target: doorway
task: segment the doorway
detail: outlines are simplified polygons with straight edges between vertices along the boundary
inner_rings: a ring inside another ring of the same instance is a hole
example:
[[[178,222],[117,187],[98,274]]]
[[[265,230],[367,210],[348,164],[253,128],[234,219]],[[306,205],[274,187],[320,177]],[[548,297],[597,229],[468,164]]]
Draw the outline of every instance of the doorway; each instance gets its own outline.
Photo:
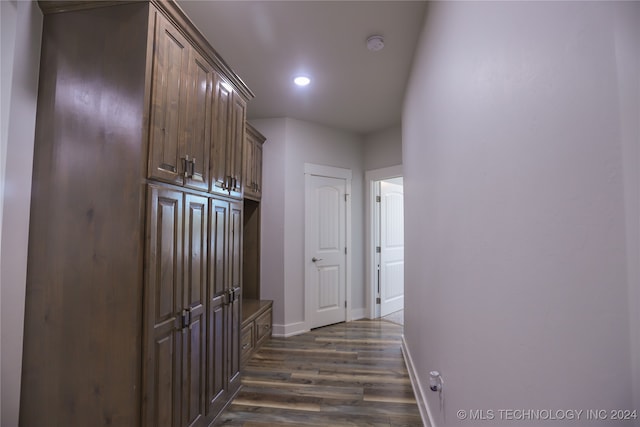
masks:
[[[380,312],[380,317],[384,317],[404,309],[404,218],[403,177],[398,177],[393,179],[377,181],[379,194],[377,198],[379,224],[376,228],[378,232],[376,247],[380,248],[376,255],[378,268],[378,293]]]
[[[367,252],[366,265],[367,295],[369,318],[376,318],[385,317],[397,323],[403,323],[404,298],[404,184],[402,176],[402,166],[366,171],[365,180],[367,184],[367,198],[369,202],[367,212]]]
[[[348,249],[350,245],[350,206],[349,197],[351,182],[351,170],[306,164],[305,172],[305,320],[309,329],[320,327],[350,320],[350,305],[347,297],[350,293],[350,255]]]

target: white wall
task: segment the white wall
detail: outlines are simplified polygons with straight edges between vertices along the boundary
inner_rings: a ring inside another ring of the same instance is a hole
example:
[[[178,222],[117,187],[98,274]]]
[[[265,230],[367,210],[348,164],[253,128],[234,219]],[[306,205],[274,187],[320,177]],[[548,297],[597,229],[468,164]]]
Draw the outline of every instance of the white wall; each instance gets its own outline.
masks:
[[[280,325],[284,324],[284,319],[286,296],[284,290],[284,266],[285,194],[283,190],[285,186],[285,121],[281,119],[267,119],[265,120],[252,120],[251,124],[265,136],[266,140],[263,146],[263,163],[261,217],[261,269],[260,273],[261,283],[261,298],[273,300],[273,322]]]
[[[402,164],[402,131],[400,125],[372,134],[366,136],[364,146],[364,170],[371,170],[394,166]]]
[[[638,327],[638,247],[640,110],[639,105],[640,2],[432,2],[429,7],[414,63],[403,110],[403,153],[406,231],[406,286],[405,337],[422,387],[428,391],[428,371],[436,369],[443,374],[446,390],[446,425],[479,425],[483,422],[458,421],[456,411],[473,409],[494,410],[496,419],[491,425],[514,425],[514,421],[501,421],[497,409],[639,409],[640,395],[632,396],[632,383],[638,384],[639,356],[637,339]],[[427,391],[428,404],[436,425],[444,426],[436,393]],[[544,422],[544,426],[588,424],[557,420]],[[630,425],[610,420],[610,425]]]
[[[363,201],[363,155],[362,138],[355,134],[289,118],[282,119],[252,120],[252,124],[267,137],[264,147],[263,186],[265,190],[262,203],[263,254],[261,262],[261,281],[263,290],[270,289],[261,296],[276,299],[275,304],[284,301],[283,313],[274,312],[274,334],[288,334],[304,330],[304,163],[310,163],[351,169],[353,173],[352,186],[352,267],[352,312],[364,312],[365,302],[363,251],[364,214]],[[264,230],[272,227],[276,230],[282,223],[284,227],[284,238],[269,240]],[[267,261],[284,265],[283,282],[279,273],[266,266]],[[270,259],[265,259],[264,254],[268,251],[274,252]]]
[[[0,306],[1,342],[0,346],[1,368],[1,397],[0,424],[4,427],[13,427],[18,425],[25,295],[28,232],[34,136],[42,23],[42,15],[36,3],[29,1],[1,1],[2,29],[2,60],[1,79],[2,83],[0,173],[0,192],[2,199],[0,210],[1,233],[0,250]]]

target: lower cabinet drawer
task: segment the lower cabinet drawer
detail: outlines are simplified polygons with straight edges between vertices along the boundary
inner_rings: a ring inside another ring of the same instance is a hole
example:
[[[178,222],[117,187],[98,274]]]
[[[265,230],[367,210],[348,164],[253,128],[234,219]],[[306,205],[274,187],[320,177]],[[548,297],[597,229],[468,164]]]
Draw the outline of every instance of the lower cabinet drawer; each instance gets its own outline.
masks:
[[[243,302],[243,312],[246,316],[243,321],[240,333],[240,355],[241,367],[245,366],[260,347],[272,334],[272,301],[268,300],[247,300]]]
[[[253,323],[251,323],[242,328],[241,333],[241,344],[240,342],[241,350],[241,359],[244,360],[250,355],[254,347],[254,332]]]
[[[259,343],[266,338],[271,336],[272,322],[272,310],[270,309],[264,313],[257,318],[255,322],[256,326],[255,330],[256,336],[256,342]]]

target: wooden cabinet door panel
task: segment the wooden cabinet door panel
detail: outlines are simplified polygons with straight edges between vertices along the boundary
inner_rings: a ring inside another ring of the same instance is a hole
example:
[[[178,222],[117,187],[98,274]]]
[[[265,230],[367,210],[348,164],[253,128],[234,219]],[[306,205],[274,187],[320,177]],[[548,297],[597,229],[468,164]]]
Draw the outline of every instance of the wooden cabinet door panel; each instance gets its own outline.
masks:
[[[246,103],[241,96],[234,92],[232,98],[232,119],[230,131],[229,146],[227,157],[229,164],[229,174],[232,178],[230,193],[231,196],[242,197],[242,186],[243,182],[242,167],[242,156],[245,138]]]
[[[228,306],[227,318],[228,322],[226,329],[227,335],[228,349],[227,353],[228,357],[228,393],[233,394],[240,386],[241,381],[240,368],[241,312],[241,287],[233,289],[235,297]]]
[[[247,123],[245,127],[245,136],[243,169],[244,183],[244,197],[259,201],[261,197],[262,175],[262,146],[265,139],[257,130]]]
[[[261,141],[257,141],[255,144],[253,153],[254,157],[253,161],[254,165],[254,176],[253,176],[255,183],[255,194],[259,200],[261,198],[262,190],[262,173],[263,151],[263,144]]]
[[[159,425],[178,426],[180,421],[180,381],[182,348],[179,335],[182,305],[182,237],[183,193],[150,186],[148,208],[148,239],[145,320],[145,340],[143,372],[144,384],[143,401],[145,406],[143,417],[145,426],[155,426]]]
[[[213,69],[209,64],[195,49],[191,49],[189,62],[188,85],[188,94],[185,133],[186,153],[183,162],[185,166],[185,186],[207,191],[209,184],[209,164],[211,140],[211,126],[213,118],[211,112],[212,107]]]
[[[271,335],[272,321],[272,310],[270,309],[264,313],[257,318],[255,322],[256,332],[255,330],[257,344],[260,345],[265,339]]]
[[[232,202],[230,205],[230,231],[229,254],[229,272],[228,289],[232,291],[233,298],[229,300],[228,324],[227,328],[229,351],[228,350],[229,393],[234,393],[240,385],[240,344],[241,322],[241,311],[242,269],[242,244],[243,204],[240,202]]]
[[[242,244],[243,208],[243,204],[238,202],[234,202],[230,204],[230,238],[231,240],[229,246],[229,276],[228,288],[231,289],[240,288],[242,285]]]
[[[226,387],[227,382],[225,357],[226,344],[225,339],[227,334],[225,332],[227,323],[225,317],[226,311],[226,306],[224,305],[225,297],[221,295],[210,299],[208,312],[208,332],[207,375],[207,414],[217,414],[223,407],[227,398]]]
[[[254,190],[254,181],[255,183],[254,174],[255,174],[254,159],[255,144],[252,136],[247,132],[245,137],[243,159],[243,175],[244,195],[247,196],[253,196]]]
[[[213,114],[213,145],[210,162],[211,180],[210,192],[228,195],[232,177],[229,168],[228,156],[230,156],[230,152],[228,151],[229,141],[233,134],[231,133],[232,115],[232,88],[218,75],[214,73]]]
[[[229,221],[230,217],[229,210],[229,203],[225,201],[215,199],[211,199],[211,211],[210,231],[209,260],[210,264],[209,271],[211,291],[211,295],[216,297],[221,295],[228,290],[229,264],[229,253],[228,249],[229,241]]]
[[[183,298],[184,304],[183,315],[187,318],[182,331],[183,345],[183,387],[182,392],[183,404],[183,416],[182,425],[191,426],[197,425],[205,415],[205,390],[206,348],[205,344],[207,339],[206,330],[207,277],[208,213],[208,198],[187,194],[185,198],[185,208],[184,237],[185,248],[184,255],[184,289]]]
[[[152,366],[153,371],[152,374],[157,381],[154,388],[152,389],[153,393],[149,397],[153,403],[153,410],[147,419],[146,426],[179,426],[180,407],[177,392],[179,388],[179,359],[177,360],[176,355],[180,354],[180,344],[175,329],[172,327],[164,334],[157,330],[155,331],[157,336],[154,343],[154,348],[155,362]]]
[[[188,68],[190,46],[185,38],[167,21],[160,14],[156,14],[157,23],[154,47],[151,118],[150,125],[150,136],[148,176],[154,178],[172,183],[182,184],[184,172],[182,162],[184,146],[183,139],[184,113],[186,109],[187,94],[186,75]]]

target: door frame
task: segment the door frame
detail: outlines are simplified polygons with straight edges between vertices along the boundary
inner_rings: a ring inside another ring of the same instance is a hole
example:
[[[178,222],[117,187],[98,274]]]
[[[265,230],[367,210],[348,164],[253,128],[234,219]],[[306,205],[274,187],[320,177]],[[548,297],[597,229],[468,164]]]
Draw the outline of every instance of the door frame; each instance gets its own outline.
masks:
[[[346,180],[345,181],[346,208],[345,231],[345,235],[347,251],[345,255],[345,298],[346,302],[345,315],[345,321],[352,321],[351,309],[352,305],[351,296],[352,282],[351,278],[352,264],[352,256],[353,250],[351,232],[352,228],[351,199],[351,192],[352,170],[329,166],[307,163],[304,164],[305,186],[304,236],[305,244],[305,268],[304,285],[305,303],[304,322],[306,330],[310,330],[312,325],[311,320],[311,313],[312,309],[310,283],[310,272],[306,262],[310,257],[313,250],[310,245],[306,237],[308,224],[307,217],[307,184],[307,177],[312,175]]]
[[[377,276],[375,259],[376,255],[375,248],[373,242],[376,231],[373,219],[373,213],[376,208],[376,194],[375,183],[378,181],[395,178],[403,176],[403,169],[402,165],[393,166],[374,170],[365,171],[365,199],[368,207],[366,210],[365,256],[366,310],[370,319],[376,318],[376,294],[373,290],[377,287],[376,280]]]

